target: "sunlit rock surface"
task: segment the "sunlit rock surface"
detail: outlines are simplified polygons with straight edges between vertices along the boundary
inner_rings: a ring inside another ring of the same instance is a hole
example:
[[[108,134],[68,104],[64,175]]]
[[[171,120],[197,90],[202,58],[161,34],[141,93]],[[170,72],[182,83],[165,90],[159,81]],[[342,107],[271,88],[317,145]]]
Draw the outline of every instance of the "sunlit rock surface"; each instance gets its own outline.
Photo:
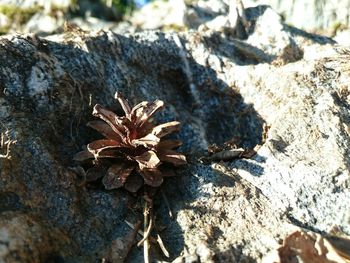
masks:
[[[112,97],[117,89],[121,91],[133,104],[145,100],[163,99],[166,106],[163,112],[155,116],[156,121],[180,120],[183,127],[178,136],[185,144],[179,149],[186,154],[189,161],[188,167],[176,171],[178,176],[167,180],[163,187],[175,217],[171,220],[161,194],[156,197],[154,207],[158,226],[165,229],[159,233],[171,255],[168,259],[153,250],[152,257],[177,262],[193,260],[223,262],[256,262],[278,246],[280,240],[293,231],[301,228],[325,234],[336,230],[344,235],[350,235],[349,171],[350,165],[350,132],[349,49],[335,45],[331,39],[307,33],[282,23],[270,7],[262,6],[247,10],[247,23],[239,30],[244,30],[246,37],[238,37],[236,28],[214,30],[203,26],[200,30],[177,34],[152,31],[137,34],[121,35],[111,32],[85,32],[77,28],[68,28],[65,33],[44,38],[29,35],[5,36],[0,39],[0,115],[2,139],[0,166],[0,261],[5,262],[96,262],[106,257],[112,246],[130,235],[131,230],[124,220],[134,223],[143,218],[137,209],[140,198],[130,195],[123,190],[106,191],[100,186],[84,187],[72,157],[85,144],[100,137],[85,125],[87,121],[94,119],[91,114],[93,105],[98,103],[117,112],[121,110]],[[219,146],[230,140],[246,149],[254,149],[258,152],[251,158],[211,162],[206,148],[214,143]],[[128,262],[142,262],[142,249],[134,247],[126,258]],[[8,159],[8,141],[17,141],[10,145]],[[267,14],[276,19],[266,19]]]

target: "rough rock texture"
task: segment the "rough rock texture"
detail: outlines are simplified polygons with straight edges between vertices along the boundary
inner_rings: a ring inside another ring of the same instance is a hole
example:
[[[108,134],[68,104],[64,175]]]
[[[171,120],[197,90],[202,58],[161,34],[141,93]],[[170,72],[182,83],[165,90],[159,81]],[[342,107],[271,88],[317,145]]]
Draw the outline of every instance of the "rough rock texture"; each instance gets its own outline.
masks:
[[[162,27],[168,27],[172,25],[176,25],[180,27],[196,28],[204,23],[219,19],[223,20],[222,16],[226,16],[231,10],[231,13],[239,1],[221,0],[195,0],[189,1],[177,0],[179,1],[155,2],[147,5],[131,17],[131,23],[145,29],[154,29]],[[350,0],[331,0],[333,1],[317,0],[310,1],[304,0],[291,1],[275,0],[242,0],[243,5],[247,8],[254,7],[261,5],[269,5],[273,8],[284,18],[286,23],[307,30],[318,30],[323,29],[332,31],[339,27],[349,27],[350,22],[349,18],[350,6]],[[214,22],[219,24],[219,21]]]
[[[35,6],[39,6],[44,7],[49,9],[53,6],[60,8],[67,8],[74,2],[71,0],[2,0],[1,3],[3,5],[20,6],[18,7],[26,8]]]
[[[0,38],[0,124],[4,139],[1,145],[1,154],[6,155],[6,141],[17,140],[9,146],[11,159],[0,158],[0,262],[58,262],[95,262],[104,257],[111,246],[130,234],[130,230],[124,220],[136,222],[138,218],[132,208],[139,199],[121,190],[108,192],[99,187],[82,187],[71,157],[86,143],[99,137],[85,125],[91,117],[92,105],[99,103],[115,111],[120,111],[113,99],[115,90],[122,91],[133,103],[158,98],[165,101],[166,109],[155,117],[158,121],[180,120],[183,125],[179,137],[185,143],[181,149],[189,159],[189,167],[177,171],[179,177],[170,178],[163,185],[176,218],[170,221],[165,204],[159,195],[154,206],[158,225],[167,227],[160,233],[171,255],[169,260],[183,261],[198,260],[202,262],[256,262],[277,246],[280,239],[296,229],[303,228],[324,234],[336,230],[350,236],[350,173],[350,93],[348,85],[350,76],[349,50],[334,45],[330,39],[309,34],[282,24],[279,19],[269,20],[263,16],[276,17],[271,9],[265,6],[247,10],[256,16],[250,16],[246,40],[233,38],[231,32],[206,29],[179,35],[153,32],[122,36],[111,32],[87,33],[77,29],[43,39],[35,36],[9,36]],[[225,162],[208,162],[206,148],[213,143],[220,144],[233,139],[240,147],[251,148],[260,145],[252,159],[242,159]],[[141,249],[134,248],[128,258],[128,262],[140,262],[142,255]]]
[[[59,262],[62,258],[62,256],[69,257],[69,252],[66,253],[63,249],[64,247],[69,245],[73,247],[75,246],[70,239],[57,229],[49,226],[38,218],[19,212],[2,211],[1,215],[0,224],[1,225],[0,232],[1,241],[0,250],[0,262],[49,262]],[[2,210],[4,208],[3,204],[4,200],[11,198],[11,193],[2,194]],[[14,194],[12,194],[12,198],[14,198]]]
[[[135,10],[130,16],[123,17],[123,10],[118,10],[117,6],[110,6],[112,1],[81,0],[77,1],[67,0],[62,1],[52,0],[45,1],[21,0],[3,0],[0,4],[0,34],[17,32],[28,33],[35,33],[46,35],[59,32],[63,28],[64,20],[76,24],[87,30],[110,30],[120,33],[154,29],[181,31],[189,29],[196,29],[204,24],[211,29],[234,26],[236,17],[236,8],[239,1],[219,0],[196,0],[186,1],[182,0],[154,1],[147,4],[139,10]],[[292,1],[271,0],[267,1],[255,0],[242,0],[243,5],[247,8],[253,8],[257,6],[271,5],[285,21],[287,24],[310,31],[317,32],[321,31],[330,36],[334,36],[338,33],[349,28],[350,0],[334,1],[315,0],[311,1],[304,0]],[[338,37],[340,43],[348,44],[346,37]],[[11,12],[2,10],[2,7],[15,9],[15,15]],[[121,19],[126,20],[120,23]]]
[[[114,6],[106,3],[113,3],[110,1],[81,0],[4,0],[0,2],[0,34],[29,33],[34,33],[43,36],[45,36],[63,31],[65,22],[78,25],[82,28],[89,30],[97,30],[101,29],[108,30],[118,25],[117,21],[121,21],[124,10],[119,10]]]

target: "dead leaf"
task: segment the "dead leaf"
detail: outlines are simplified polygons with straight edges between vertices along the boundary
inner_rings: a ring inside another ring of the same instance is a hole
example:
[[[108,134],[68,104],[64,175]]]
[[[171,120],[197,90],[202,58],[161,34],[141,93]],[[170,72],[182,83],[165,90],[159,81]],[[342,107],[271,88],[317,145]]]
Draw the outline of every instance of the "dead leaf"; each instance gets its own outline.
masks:
[[[350,263],[349,259],[339,254],[335,248],[324,238],[320,234],[314,233],[308,233],[301,231],[296,231],[285,238],[282,246],[277,249],[277,255],[267,257],[261,261],[263,262],[270,263],[338,263]]]

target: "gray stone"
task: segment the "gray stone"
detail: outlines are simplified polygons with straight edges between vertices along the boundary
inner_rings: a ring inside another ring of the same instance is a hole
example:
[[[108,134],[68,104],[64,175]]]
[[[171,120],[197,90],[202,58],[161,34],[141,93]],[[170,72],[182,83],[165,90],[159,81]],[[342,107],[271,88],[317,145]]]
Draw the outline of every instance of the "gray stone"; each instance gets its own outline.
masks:
[[[60,8],[68,8],[74,2],[71,0],[2,0],[0,5],[18,6],[16,7],[27,8],[38,6],[45,8],[45,10],[49,11],[53,8],[51,7]]]
[[[10,22],[9,18],[5,15],[0,13],[0,28],[1,30],[4,29],[8,28],[10,26]]]
[[[339,1],[335,0],[329,1],[320,0],[308,1],[303,0],[293,1],[271,0],[266,1],[258,0],[243,0],[242,2],[245,8],[250,8],[258,6],[269,5],[282,16],[287,24],[295,27],[313,31],[322,29],[331,30],[340,25],[344,27],[349,27],[350,22],[349,18],[350,6],[350,0],[345,0]],[[180,26],[184,26],[195,29],[199,26],[214,19],[218,16],[226,15],[230,12],[233,14],[231,9],[240,1],[211,0],[209,1],[199,0],[186,2],[187,8],[178,13],[178,20],[172,19],[172,23]],[[144,23],[146,29],[160,29],[165,24],[169,24],[164,16],[166,13],[173,14],[178,8],[176,1],[170,1],[167,3],[160,3],[146,5],[136,16],[137,25],[142,28]],[[183,6],[182,0],[179,6]],[[136,18],[131,17],[131,21]]]
[[[46,34],[51,34],[56,31],[63,26],[64,22],[64,18],[62,13],[58,14],[54,17],[44,12],[38,12],[32,16],[28,22],[24,25],[23,29],[23,33],[27,33]]]
[[[350,29],[345,29],[347,30],[344,30],[337,32],[335,36],[334,35],[334,40],[339,44],[345,46],[350,46]]]
[[[162,186],[176,219],[171,220],[161,195],[156,195],[154,207],[158,225],[167,227],[160,234],[170,254],[169,260],[180,262],[255,262],[277,247],[281,239],[294,230],[306,229],[324,234],[336,229],[350,236],[350,189],[350,131],[349,50],[324,37],[319,37],[284,25],[276,14],[266,6],[248,10],[247,20],[253,27],[247,24],[248,39],[237,39],[225,33],[206,29],[178,34],[152,31],[135,34],[120,35],[113,32],[87,32],[72,28],[63,34],[42,38],[34,36],[8,36],[0,38],[0,75],[1,99],[0,130],[9,140],[18,141],[10,146],[10,158],[0,158],[0,242],[0,259],[9,263],[21,250],[21,262],[34,262],[32,254],[37,259],[55,258],[69,262],[95,262],[104,258],[115,240],[121,240],[131,232],[124,220],[135,222],[143,215],[137,209],[138,199],[122,190],[106,191],[96,183],[93,188],[82,186],[72,156],[85,144],[100,137],[84,125],[91,119],[92,105],[99,103],[117,112],[121,111],[112,96],[119,89],[132,103],[159,98],[165,101],[165,110],[154,117],[156,121],[180,120],[183,126],[177,137],[184,142],[180,150],[187,155],[189,166],[176,170],[178,177],[168,178]],[[208,157],[207,146],[214,143],[220,146],[230,140],[245,149],[254,149],[258,152],[250,159],[235,159],[224,162],[215,161],[208,163],[204,157]],[[142,259],[142,251],[134,247],[126,261],[139,263]],[[6,142],[1,147],[1,157],[6,153]],[[31,253],[24,249],[29,243]],[[264,41],[270,36],[275,41]],[[266,16],[275,17],[271,21]]]
[[[339,23],[349,26],[350,22],[349,18],[350,6],[350,0],[330,0],[332,1],[318,0],[309,1],[301,0],[294,1],[272,0],[263,1],[261,0],[247,0],[243,2],[248,6],[255,6],[261,4],[266,4],[271,5],[274,9],[285,17],[287,23],[291,24],[296,27],[310,30],[321,29],[319,28],[327,29]]]
[[[185,27],[185,20],[186,6],[183,0],[171,0],[169,1],[157,1],[149,3],[139,10],[133,13],[130,19],[131,24],[136,28],[147,30],[158,29],[165,27]]]

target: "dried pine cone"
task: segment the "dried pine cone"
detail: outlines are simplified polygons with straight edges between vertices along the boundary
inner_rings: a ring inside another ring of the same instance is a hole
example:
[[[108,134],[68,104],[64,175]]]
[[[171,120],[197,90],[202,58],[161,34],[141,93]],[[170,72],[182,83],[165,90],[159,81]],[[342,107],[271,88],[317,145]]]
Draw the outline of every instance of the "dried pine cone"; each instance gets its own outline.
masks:
[[[95,163],[99,163],[99,160],[112,159],[113,163],[106,171],[97,166],[89,169],[86,174],[90,181],[103,177],[102,181],[106,189],[115,189],[123,186],[128,190],[135,193],[144,183],[151,186],[156,187],[160,186],[163,181],[163,177],[172,175],[172,170],[167,169],[167,163],[172,164],[176,166],[186,164],[186,160],[185,156],[173,150],[181,144],[180,140],[163,139],[164,136],[179,130],[180,126],[180,122],[174,121],[162,124],[156,126],[150,121],[150,117],[158,110],[162,109],[164,105],[163,101],[157,100],[152,103],[144,101],[131,108],[127,100],[126,101],[118,91],[115,96],[126,115],[121,117],[97,104],[94,106],[93,115],[103,120],[90,121],[87,125],[101,133],[106,138],[91,142],[84,151],[78,153],[74,156],[74,160],[79,161],[84,161],[93,158]]]

